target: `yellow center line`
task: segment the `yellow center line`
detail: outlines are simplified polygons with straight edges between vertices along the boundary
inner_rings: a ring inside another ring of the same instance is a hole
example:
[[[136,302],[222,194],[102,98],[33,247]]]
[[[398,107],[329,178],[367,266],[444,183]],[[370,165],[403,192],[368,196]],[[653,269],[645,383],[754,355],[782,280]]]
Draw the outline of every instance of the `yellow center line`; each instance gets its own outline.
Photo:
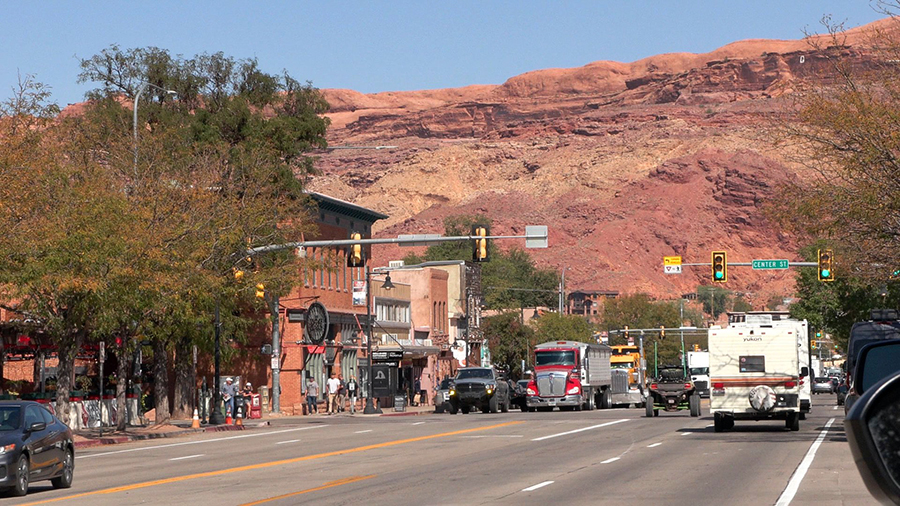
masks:
[[[71,499],[102,494],[110,494],[190,480],[265,468],[330,457],[366,451],[427,440],[492,429],[524,423],[520,421],[514,421],[489,426],[467,429],[375,444],[294,458],[256,464],[218,470],[138,483],[49,499],[24,504],[23,506],[39,505]]]
[[[370,475],[368,476],[364,476],[350,477],[325,483],[324,485],[317,487],[296,492],[286,494],[241,505],[242,506],[253,506],[269,502],[283,499],[307,493],[313,492],[360,481],[373,478],[377,475]]]

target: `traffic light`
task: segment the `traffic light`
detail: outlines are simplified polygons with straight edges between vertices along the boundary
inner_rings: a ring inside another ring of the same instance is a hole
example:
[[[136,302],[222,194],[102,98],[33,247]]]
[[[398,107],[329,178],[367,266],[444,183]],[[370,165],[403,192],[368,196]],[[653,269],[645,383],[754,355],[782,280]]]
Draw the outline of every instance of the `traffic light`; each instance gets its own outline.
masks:
[[[700,351],[700,347],[698,343],[695,343],[693,346],[693,351],[698,352]]]
[[[821,250],[818,250],[818,280],[828,282],[834,281],[833,260],[833,251],[829,249]]]
[[[629,328],[626,324],[626,326],[624,326],[624,336],[627,341],[629,338]]]
[[[265,298],[265,285],[262,283],[258,283],[256,286],[256,290],[255,294],[257,298],[261,299]]]
[[[351,244],[347,254],[347,267],[363,267],[365,262],[363,251],[362,244]],[[361,240],[361,234],[356,232],[351,234],[351,240]]]
[[[713,251],[711,255],[712,271],[712,282],[723,283],[727,281],[727,255],[725,251]]]
[[[664,326],[660,326],[660,335],[659,333],[660,340],[664,340],[665,338],[665,328]]]
[[[488,226],[473,225],[471,235],[478,237],[473,241],[473,262],[485,262],[489,261],[488,250],[488,241],[486,237],[490,235]]]
[[[811,349],[817,349],[817,342],[816,340],[812,340],[811,343]]]

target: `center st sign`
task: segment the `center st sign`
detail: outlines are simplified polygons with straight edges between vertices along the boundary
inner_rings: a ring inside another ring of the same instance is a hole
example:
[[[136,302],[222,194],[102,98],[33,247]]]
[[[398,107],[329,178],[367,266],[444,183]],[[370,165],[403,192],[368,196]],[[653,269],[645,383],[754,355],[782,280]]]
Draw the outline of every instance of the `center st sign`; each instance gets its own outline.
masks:
[[[753,270],[758,270],[789,269],[789,260],[785,259],[778,259],[766,260],[760,259],[762,260],[753,260],[751,265]]]

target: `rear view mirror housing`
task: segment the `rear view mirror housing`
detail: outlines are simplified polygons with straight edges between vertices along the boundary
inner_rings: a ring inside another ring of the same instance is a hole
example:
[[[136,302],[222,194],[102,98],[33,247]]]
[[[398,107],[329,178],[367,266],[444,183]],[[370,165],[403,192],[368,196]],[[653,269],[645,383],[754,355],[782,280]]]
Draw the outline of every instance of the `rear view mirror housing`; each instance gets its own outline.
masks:
[[[863,347],[860,351],[858,360],[853,379],[853,388],[857,394],[862,395],[871,387],[882,379],[900,371],[900,340],[890,340],[871,343]]]

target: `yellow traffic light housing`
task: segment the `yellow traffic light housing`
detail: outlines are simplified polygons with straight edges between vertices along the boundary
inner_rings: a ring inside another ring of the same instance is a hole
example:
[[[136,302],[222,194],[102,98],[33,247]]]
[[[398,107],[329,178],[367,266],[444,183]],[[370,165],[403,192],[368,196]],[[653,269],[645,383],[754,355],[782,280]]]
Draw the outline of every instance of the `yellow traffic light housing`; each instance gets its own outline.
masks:
[[[817,349],[817,341],[815,340],[811,340],[811,349]]]
[[[830,249],[820,249],[818,252],[818,281],[830,282],[834,281],[833,260],[833,251]]]
[[[347,267],[363,267],[365,262],[363,251],[362,244],[351,244],[347,254]],[[351,234],[351,240],[361,240],[361,234],[356,232]]]
[[[718,283],[723,283],[727,281],[727,255],[725,251],[713,251],[711,255],[712,273],[712,281]]]
[[[262,283],[258,283],[256,286],[256,293],[255,293],[257,298],[261,299],[265,298],[265,285]]]
[[[473,225],[472,230],[472,235],[476,237],[473,244],[473,262],[485,262],[489,261],[488,244],[489,228],[486,226]]]
[[[664,326],[660,326],[660,335],[659,333],[660,340],[664,340],[665,338],[665,328]]]

